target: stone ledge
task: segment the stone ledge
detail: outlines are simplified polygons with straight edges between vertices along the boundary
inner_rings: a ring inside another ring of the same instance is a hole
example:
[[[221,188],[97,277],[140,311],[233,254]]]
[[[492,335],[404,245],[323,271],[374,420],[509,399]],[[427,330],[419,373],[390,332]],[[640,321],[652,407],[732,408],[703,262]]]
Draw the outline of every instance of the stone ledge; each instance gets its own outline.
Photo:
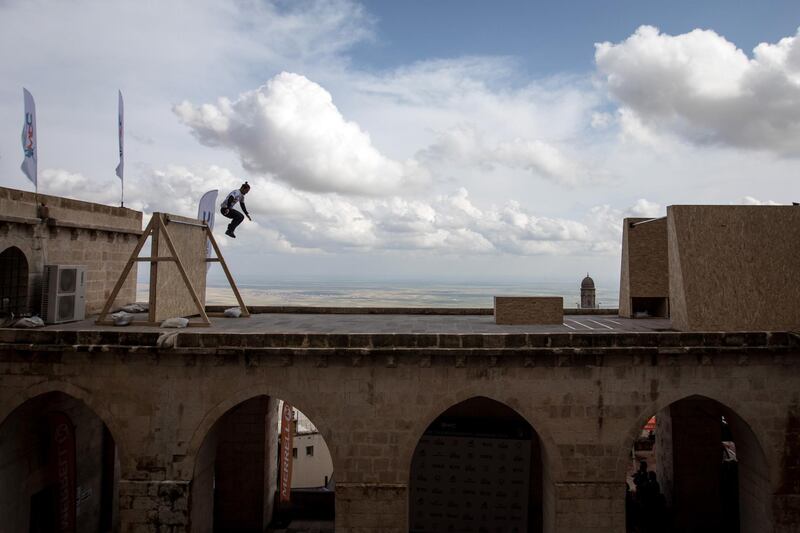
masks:
[[[795,348],[800,346],[798,335],[784,332],[730,332],[685,333],[679,332],[536,333],[375,333],[342,334],[338,333],[227,333],[176,331],[175,345],[175,349],[192,349],[199,353],[213,353],[217,349],[236,349],[259,350],[275,348],[300,349],[326,349],[396,350],[401,349],[426,350],[459,349],[566,349],[603,351],[622,348],[654,348],[666,354],[688,350],[711,349],[715,352],[734,351],[756,348]],[[88,349],[132,349],[155,348],[162,331],[147,332],[108,330],[77,331],[49,330],[0,329],[0,346],[6,349],[82,351]]]

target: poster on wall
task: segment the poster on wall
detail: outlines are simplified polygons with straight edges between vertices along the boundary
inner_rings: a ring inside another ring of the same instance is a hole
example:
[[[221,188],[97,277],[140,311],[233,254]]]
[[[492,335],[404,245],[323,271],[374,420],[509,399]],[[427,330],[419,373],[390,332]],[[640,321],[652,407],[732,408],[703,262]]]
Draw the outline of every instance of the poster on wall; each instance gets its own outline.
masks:
[[[420,440],[416,450],[412,470],[412,487],[410,507],[411,531],[415,533],[447,531],[473,532],[500,531],[512,533],[528,532],[528,513],[531,448],[530,440],[480,437],[476,436],[425,435]]]
[[[76,533],[76,462],[74,426],[68,416],[60,411],[48,414],[48,422],[50,430],[51,446],[50,468],[49,475],[56,488],[56,525],[58,533]]]
[[[280,442],[281,450],[280,465],[279,488],[279,500],[281,504],[286,504],[290,502],[291,498],[292,455],[293,445],[293,409],[291,405],[284,401],[281,418]]]

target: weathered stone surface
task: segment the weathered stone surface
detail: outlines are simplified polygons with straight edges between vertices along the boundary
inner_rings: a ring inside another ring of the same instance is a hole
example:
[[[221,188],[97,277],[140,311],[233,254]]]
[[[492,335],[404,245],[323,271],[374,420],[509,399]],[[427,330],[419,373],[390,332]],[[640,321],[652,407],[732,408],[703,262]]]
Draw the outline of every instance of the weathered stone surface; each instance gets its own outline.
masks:
[[[0,420],[29,398],[57,389],[82,401],[106,423],[119,447],[121,468],[120,509],[123,531],[185,531],[192,504],[185,494],[194,477],[201,445],[215,422],[240,402],[262,395],[287,400],[308,415],[325,437],[333,458],[337,488],[337,532],[407,531],[407,490],[411,458],[418,439],[433,420],[452,405],[476,396],[488,397],[512,407],[532,425],[542,441],[545,532],[620,531],[624,523],[624,478],[632,442],[648,417],[681,399],[699,396],[715,400],[737,414],[753,432],[765,458],[768,514],[777,531],[792,531],[796,526],[800,482],[797,402],[800,385],[800,353],[795,336],[783,333],[602,333],[489,334],[289,335],[205,331],[179,333],[175,349],[156,349],[157,332],[113,331],[74,332],[48,330],[33,332],[0,332]],[[152,493],[138,494],[142,488],[163,487]],[[102,344],[58,344],[77,340]]]

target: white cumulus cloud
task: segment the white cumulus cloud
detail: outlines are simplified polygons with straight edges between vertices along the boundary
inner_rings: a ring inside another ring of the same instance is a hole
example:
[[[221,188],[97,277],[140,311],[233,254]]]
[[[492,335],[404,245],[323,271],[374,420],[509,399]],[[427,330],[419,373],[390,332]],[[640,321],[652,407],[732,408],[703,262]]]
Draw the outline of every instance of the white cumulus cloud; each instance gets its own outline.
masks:
[[[397,191],[423,179],[423,172],[414,161],[399,162],[384,156],[372,143],[369,135],[355,123],[345,119],[334,104],[331,94],[319,85],[298,74],[283,72],[256,90],[246,92],[233,101],[223,97],[215,104],[193,105],[185,100],[173,110],[200,141],[207,145],[231,148],[238,154],[245,170],[273,176],[277,179],[299,189],[318,192],[334,192],[371,195],[381,195]]]
[[[762,43],[755,48],[751,57],[714,31],[697,29],[677,36],[665,34],[651,26],[642,26],[625,41],[618,43],[596,43],[595,57],[597,69],[612,97],[620,103],[623,118],[635,128],[634,137],[649,137],[642,129],[670,132],[695,143],[767,150],[782,155],[800,156],[800,34],[782,39],[777,43]]]

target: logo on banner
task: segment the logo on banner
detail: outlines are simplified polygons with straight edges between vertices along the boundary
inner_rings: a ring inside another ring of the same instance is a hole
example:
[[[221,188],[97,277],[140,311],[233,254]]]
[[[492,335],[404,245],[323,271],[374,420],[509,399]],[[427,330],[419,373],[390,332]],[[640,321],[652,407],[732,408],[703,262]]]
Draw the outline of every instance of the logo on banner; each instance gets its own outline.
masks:
[[[23,148],[24,150],[25,157],[34,157],[35,151],[34,138],[33,117],[32,113],[25,112],[25,126],[26,130],[25,137],[27,141]]]

